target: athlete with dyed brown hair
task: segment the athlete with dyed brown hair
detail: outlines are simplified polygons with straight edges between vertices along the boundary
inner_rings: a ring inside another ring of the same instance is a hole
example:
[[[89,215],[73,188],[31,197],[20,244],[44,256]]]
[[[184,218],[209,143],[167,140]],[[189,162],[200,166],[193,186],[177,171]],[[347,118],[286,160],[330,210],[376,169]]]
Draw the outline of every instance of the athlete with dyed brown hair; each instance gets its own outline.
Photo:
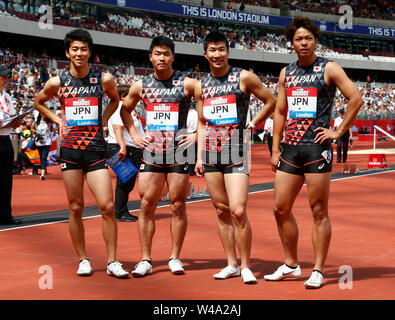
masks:
[[[338,64],[315,55],[320,30],[313,21],[307,18],[296,17],[286,29],[286,34],[298,57],[298,61],[292,63],[281,71],[279,79],[279,90],[277,103],[274,115],[274,128],[272,152],[272,169],[276,172],[275,179],[275,190],[274,213],[285,254],[285,263],[278,268],[273,274],[263,276],[267,280],[275,281],[290,277],[298,277],[302,274],[297,255],[298,229],[296,221],[291,211],[294,201],[306,181],[310,207],[314,222],[312,236],[315,255],[315,262],[312,274],[305,284],[306,288],[320,288],[324,282],[324,264],[327,256],[331,235],[331,226],[328,214],[328,203],[332,164],[332,155],[331,140],[335,140],[348,130],[352,124],[363,102],[357,89]],[[348,101],[347,111],[343,123],[333,132],[329,127],[333,102],[337,87]],[[284,141],[280,144],[287,118],[290,117],[285,129]]]

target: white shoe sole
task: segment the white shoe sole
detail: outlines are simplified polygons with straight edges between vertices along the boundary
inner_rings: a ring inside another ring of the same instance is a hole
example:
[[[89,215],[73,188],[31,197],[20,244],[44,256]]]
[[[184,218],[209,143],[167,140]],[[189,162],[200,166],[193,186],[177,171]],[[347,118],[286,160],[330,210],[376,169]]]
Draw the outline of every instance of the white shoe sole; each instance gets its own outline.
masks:
[[[141,278],[152,274],[152,269],[148,271],[144,274],[139,273],[135,272],[132,271],[132,276],[137,278]]]
[[[304,285],[306,289],[318,289],[322,287],[323,285],[324,284],[316,285],[310,285],[305,283]]]
[[[118,276],[111,272],[112,271],[107,270],[107,275],[115,277],[120,279],[124,279],[129,278],[129,274],[124,275],[122,276]]]
[[[93,274],[93,270],[92,270],[88,273],[77,273],[78,276],[83,277],[87,277],[92,275]]]
[[[301,277],[301,275],[297,275],[297,276],[289,274],[285,275],[284,275],[274,279],[272,277],[272,279],[264,277],[265,280],[270,281],[278,281],[289,278],[293,278],[296,279]]]
[[[238,277],[242,274],[239,273],[237,274],[228,275],[227,277],[218,277],[214,276],[214,279],[217,280],[225,280],[231,278]]]
[[[255,279],[256,280],[251,279],[251,280],[244,281],[243,279],[244,284],[257,284],[257,280]]]

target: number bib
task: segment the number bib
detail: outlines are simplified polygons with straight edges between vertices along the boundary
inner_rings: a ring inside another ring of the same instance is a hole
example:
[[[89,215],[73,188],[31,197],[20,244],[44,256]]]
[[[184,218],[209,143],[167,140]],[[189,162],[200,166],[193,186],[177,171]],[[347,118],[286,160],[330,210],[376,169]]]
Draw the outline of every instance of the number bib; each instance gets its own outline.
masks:
[[[220,126],[225,125],[236,124],[238,121],[237,113],[236,96],[234,95],[229,95],[225,96],[211,98],[204,99],[203,112],[204,117],[209,125]]]
[[[176,103],[148,103],[146,111],[147,111],[147,127],[148,131],[178,131],[178,127],[179,105]]]
[[[65,99],[65,113],[67,126],[99,126],[98,97],[89,97],[87,98],[73,98]]]
[[[302,88],[299,87],[295,88],[287,88],[286,91],[288,105],[288,109],[290,118],[315,118],[317,111],[317,88]]]

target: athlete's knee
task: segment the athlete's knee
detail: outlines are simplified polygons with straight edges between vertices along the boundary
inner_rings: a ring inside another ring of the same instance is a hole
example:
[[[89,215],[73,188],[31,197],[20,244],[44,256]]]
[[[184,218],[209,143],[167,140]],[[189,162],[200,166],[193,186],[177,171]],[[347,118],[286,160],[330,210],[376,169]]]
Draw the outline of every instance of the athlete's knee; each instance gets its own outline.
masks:
[[[149,198],[143,197],[141,200],[141,211],[143,214],[147,214],[154,211],[156,206],[156,202]]]
[[[230,212],[233,220],[236,226],[237,225],[244,226],[247,222],[246,211],[244,206],[241,205],[234,208],[231,208]]]
[[[185,201],[178,199],[176,200],[170,200],[170,206],[173,213],[173,214],[178,215],[183,215],[183,214],[185,211]]]
[[[99,205],[99,209],[103,217],[112,217],[114,214],[114,208],[113,203],[114,202],[110,201],[106,203],[104,203]]]
[[[284,206],[280,205],[277,203],[275,203],[273,207],[273,212],[276,219],[279,220],[289,217],[290,211],[289,209]]]
[[[221,203],[216,203],[215,206],[218,218],[221,220],[226,220],[230,218],[230,210],[228,205]]]
[[[314,221],[317,222],[322,222],[328,220],[328,215],[327,206],[325,206],[323,202],[318,201],[311,204],[311,208]]]
[[[74,201],[69,203],[69,210],[71,217],[76,218],[81,218],[83,214],[84,207],[83,202],[79,201]]]

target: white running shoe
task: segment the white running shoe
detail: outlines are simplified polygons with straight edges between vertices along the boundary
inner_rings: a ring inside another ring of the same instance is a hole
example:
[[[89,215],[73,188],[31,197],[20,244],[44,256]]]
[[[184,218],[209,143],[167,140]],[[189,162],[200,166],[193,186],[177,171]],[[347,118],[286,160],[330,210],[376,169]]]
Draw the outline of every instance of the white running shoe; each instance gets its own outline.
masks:
[[[314,269],[310,277],[304,284],[306,288],[315,289],[321,288],[324,282],[324,278],[323,274],[319,271]]]
[[[264,278],[266,280],[273,281],[277,281],[290,277],[300,277],[302,274],[301,269],[299,265],[294,269],[289,267],[285,264],[282,264],[273,274],[269,275],[265,275]]]
[[[242,271],[241,269],[241,275],[244,283],[247,284],[256,284],[257,282],[257,280],[250,269],[246,268],[245,267]]]
[[[78,271],[77,269],[77,274],[80,276],[89,276],[93,273],[93,269],[91,267],[90,262],[88,259],[84,259],[80,261]]]
[[[171,259],[170,259],[168,264],[170,269],[172,273],[176,275],[180,275],[185,273],[184,271],[182,262],[178,259],[173,258]]]
[[[142,260],[144,261],[140,261],[135,267],[135,270],[132,271],[132,275],[135,277],[143,277],[146,275],[152,274],[152,266],[150,262],[146,260]]]
[[[118,278],[127,278],[129,277],[129,273],[123,269],[122,265],[121,263],[117,261],[113,261],[107,265],[107,274]]]
[[[221,280],[226,279],[231,277],[235,277],[240,276],[240,270],[237,266],[237,268],[230,266],[228,266],[224,268],[218,273],[213,275],[216,280]]]

